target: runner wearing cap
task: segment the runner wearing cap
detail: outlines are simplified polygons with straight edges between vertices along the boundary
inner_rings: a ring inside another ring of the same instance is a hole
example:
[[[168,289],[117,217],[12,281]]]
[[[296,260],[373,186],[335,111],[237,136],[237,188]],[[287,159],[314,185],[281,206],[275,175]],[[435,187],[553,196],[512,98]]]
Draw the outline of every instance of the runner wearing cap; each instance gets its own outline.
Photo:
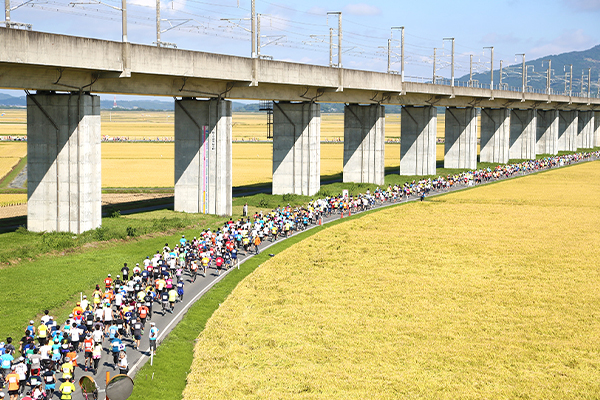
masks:
[[[107,290],[111,288],[113,283],[113,279],[111,278],[111,274],[108,274],[107,278],[104,281],[105,285],[105,289],[107,289]]]
[[[120,278],[120,275],[117,275],[117,276],[113,283],[115,289],[118,289],[123,283]]]

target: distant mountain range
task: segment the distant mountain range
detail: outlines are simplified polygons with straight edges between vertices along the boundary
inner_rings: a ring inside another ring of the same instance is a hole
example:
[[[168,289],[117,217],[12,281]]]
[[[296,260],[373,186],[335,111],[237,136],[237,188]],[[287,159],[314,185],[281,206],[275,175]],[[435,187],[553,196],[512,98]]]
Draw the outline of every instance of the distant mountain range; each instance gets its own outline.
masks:
[[[114,107],[114,100],[105,99],[101,101],[101,110],[108,110],[131,111],[137,110],[144,111],[174,111],[174,101],[150,100],[117,100],[117,108]],[[0,108],[13,107],[26,107],[26,96],[16,97],[0,93]],[[247,104],[233,101],[233,112],[260,112],[258,102],[253,102]],[[342,113],[344,109],[344,104],[330,103],[321,103],[321,113]],[[400,106],[386,106],[387,113],[396,113],[400,112]]]
[[[565,72],[569,73],[571,63],[573,67],[573,92],[581,92],[582,70],[584,77],[584,92],[587,92],[588,74],[588,68],[591,68],[592,93],[597,92],[600,69],[600,44],[590,49],[546,56],[533,60],[526,60],[528,81],[528,86],[538,90],[545,90],[548,64],[548,60],[551,60],[552,72],[552,81],[551,88],[556,93],[561,93],[565,91]],[[522,88],[522,63],[510,64],[505,62],[503,68],[503,84],[506,83],[510,87]],[[490,71],[483,73],[473,74],[473,80],[489,86],[490,80]],[[499,84],[499,69],[494,69],[494,85]],[[469,78],[468,74],[457,79],[463,82],[468,82]],[[497,58],[494,62],[495,67],[500,66]],[[567,83],[571,80],[567,77]]]
[[[591,49],[546,56],[527,62],[528,70],[528,86],[538,90],[544,90],[546,86],[546,73],[548,65],[547,59],[552,61],[552,90],[561,94],[565,89],[565,71],[570,72],[570,64],[573,64],[573,92],[581,92],[582,70],[584,77],[584,90],[587,91],[588,73],[588,68],[591,68],[591,78],[593,90],[597,91],[600,68],[600,44]],[[159,100],[117,100],[117,110],[149,110],[174,111],[174,104],[172,100],[167,101]],[[522,86],[521,63],[503,66],[503,83],[511,87],[519,88]],[[15,107],[26,107],[26,96],[17,97],[0,93],[0,108]],[[233,101],[233,112],[259,112],[258,101],[247,104]],[[344,104],[328,103],[321,103],[321,113],[342,113]],[[485,85],[489,85],[490,79],[490,71],[483,73],[473,74],[473,80]],[[101,110],[113,110],[113,100],[105,99],[101,101]],[[400,113],[400,106],[386,106],[386,112],[391,113]],[[494,82],[496,86],[499,82],[499,69],[495,69],[494,74]],[[465,75],[457,79],[465,85],[469,80],[469,75]],[[494,64],[499,66],[499,60],[495,60]]]

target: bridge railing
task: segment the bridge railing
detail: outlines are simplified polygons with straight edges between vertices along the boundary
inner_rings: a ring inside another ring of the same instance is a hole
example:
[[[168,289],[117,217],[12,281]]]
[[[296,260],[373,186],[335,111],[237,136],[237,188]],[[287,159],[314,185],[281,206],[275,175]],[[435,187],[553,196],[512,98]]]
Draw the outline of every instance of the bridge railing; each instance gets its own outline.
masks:
[[[459,80],[455,79],[454,86],[457,87],[467,87],[485,89],[490,89],[490,84],[477,81]],[[538,89],[528,85],[525,89],[525,93],[547,94],[569,96],[569,92],[559,90],[551,89],[549,94],[546,89]],[[496,82],[493,86],[493,90],[500,90],[516,92],[522,92],[523,88],[520,86],[510,86],[506,83],[500,84]],[[405,81],[417,83],[434,84],[431,77],[409,76],[405,76]],[[452,86],[451,79],[446,78],[436,77],[435,84],[436,85]],[[588,97],[588,92],[577,92],[573,91],[571,94],[572,97],[584,98]],[[591,92],[589,96],[591,98],[600,98],[598,93]]]

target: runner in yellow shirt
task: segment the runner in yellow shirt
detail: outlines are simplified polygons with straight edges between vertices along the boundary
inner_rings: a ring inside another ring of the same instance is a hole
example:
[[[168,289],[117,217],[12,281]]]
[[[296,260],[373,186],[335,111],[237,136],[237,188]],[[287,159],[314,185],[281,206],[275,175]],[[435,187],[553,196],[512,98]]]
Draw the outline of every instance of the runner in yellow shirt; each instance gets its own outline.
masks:
[[[61,393],[61,400],[70,400],[72,399],[72,395],[75,391],[75,387],[73,383],[73,378],[71,377],[64,382],[63,382],[59,388],[59,390]]]

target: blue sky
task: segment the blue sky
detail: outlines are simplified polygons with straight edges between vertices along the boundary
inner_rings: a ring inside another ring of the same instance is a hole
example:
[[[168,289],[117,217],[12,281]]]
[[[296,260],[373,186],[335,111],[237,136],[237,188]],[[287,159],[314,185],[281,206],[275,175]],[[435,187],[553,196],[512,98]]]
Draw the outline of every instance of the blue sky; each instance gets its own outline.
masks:
[[[433,47],[438,48],[438,75],[449,77],[450,43],[442,38],[454,36],[456,47],[456,77],[469,73],[469,56],[473,54],[475,72],[489,70],[489,50],[483,50],[484,46],[494,46],[494,67],[498,69],[501,58],[505,66],[517,63],[515,53],[525,53],[528,60],[551,54],[588,49],[600,43],[600,0],[522,0],[484,1],[464,0],[459,2],[432,0],[425,2],[396,0],[355,2],[305,0],[301,2],[283,2],[275,0],[256,0],[256,11],[261,14],[261,43],[276,41],[261,48],[261,53],[276,59],[327,65],[329,61],[329,27],[337,29],[337,16],[327,17],[327,11],[341,11],[343,24],[342,62],[344,67],[382,71],[387,69],[387,40],[392,26],[405,26],[406,76],[431,78]],[[162,33],[162,41],[176,43],[179,48],[244,56],[250,56],[250,21],[250,0],[161,0],[162,29],[189,20],[179,27]],[[32,0],[11,12],[12,21],[33,24],[33,30],[119,41],[121,37],[121,13],[105,5],[89,4],[91,0],[75,0],[75,5],[67,0]],[[155,13],[156,0],[128,0],[129,42],[152,45],[156,40]],[[392,48],[392,70],[399,70],[399,42],[394,41]],[[120,0],[104,0],[104,4],[120,7]],[[12,8],[23,4],[26,0],[11,0]],[[399,31],[394,31],[394,39],[400,39]]]

